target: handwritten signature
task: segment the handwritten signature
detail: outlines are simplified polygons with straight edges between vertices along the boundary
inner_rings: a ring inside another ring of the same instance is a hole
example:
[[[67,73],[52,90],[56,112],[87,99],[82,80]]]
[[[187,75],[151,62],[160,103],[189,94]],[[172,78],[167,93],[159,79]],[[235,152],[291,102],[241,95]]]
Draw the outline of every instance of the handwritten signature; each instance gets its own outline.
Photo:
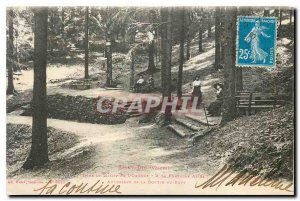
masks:
[[[46,185],[38,189],[34,189],[34,191],[38,191],[40,195],[44,194],[49,195],[56,194],[61,195],[66,194],[64,195],[69,195],[73,193],[80,194],[87,194],[91,193],[98,194],[104,194],[108,193],[113,194],[122,194],[120,191],[120,185],[106,185],[102,182],[99,180],[91,185],[89,183],[73,184],[70,182],[68,182],[61,186],[61,187],[56,184],[52,184],[52,180],[49,180]]]
[[[248,183],[249,186],[259,186],[266,187],[268,186],[272,188],[277,189],[282,191],[293,192],[290,188],[293,186],[293,183],[289,183],[285,185],[284,185],[283,181],[272,179],[265,178],[254,173],[249,173],[248,171],[244,170],[240,172],[236,175],[234,176],[235,171],[233,171],[231,167],[227,165],[224,165],[222,169],[213,176],[203,183],[198,185],[198,181],[195,185],[195,188],[203,188],[201,189],[216,187],[216,191],[225,181],[225,186],[244,185],[245,187]]]

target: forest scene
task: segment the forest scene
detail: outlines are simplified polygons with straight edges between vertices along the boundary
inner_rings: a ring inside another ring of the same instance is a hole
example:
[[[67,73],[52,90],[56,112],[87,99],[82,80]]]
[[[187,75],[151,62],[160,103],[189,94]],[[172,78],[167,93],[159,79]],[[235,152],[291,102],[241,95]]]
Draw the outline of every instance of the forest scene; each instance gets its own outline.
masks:
[[[167,173],[195,174],[200,172],[206,175],[212,175],[225,165],[229,165],[234,171],[247,171],[286,181],[294,181],[294,145],[295,56],[295,9],[287,7],[6,7],[6,130],[6,167],[8,180],[28,179],[70,179],[99,172],[109,174],[134,173],[134,169],[120,169],[120,166],[139,166],[148,165],[169,167]],[[270,32],[267,28],[254,28],[244,40],[251,50],[247,56],[252,59],[251,65],[261,62],[261,67],[241,67],[237,65],[239,32],[237,25],[238,16],[263,17],[277,20],[274,51],[275,67],[264,67],[264,60],[271,55],[254,46],[253,30],[260,30],[267,39]],[[147,169],[144,173],[151,174],[156,171]],[[254,51],[263,58],[255,57]]]

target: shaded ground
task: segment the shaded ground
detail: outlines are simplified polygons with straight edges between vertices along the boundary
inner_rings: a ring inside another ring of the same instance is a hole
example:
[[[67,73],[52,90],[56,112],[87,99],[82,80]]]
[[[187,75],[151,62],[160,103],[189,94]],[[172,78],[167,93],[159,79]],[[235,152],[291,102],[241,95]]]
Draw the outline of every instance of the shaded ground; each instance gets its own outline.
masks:
[[[51,176],[46,173],[50,171],[54,174],[62,178],[67,177],[73,176],[83,171],[85,168],[90,166],[89,160],[91,152],[93,148],[92,146],[81,146],[85,140],[74,134],[50,127],[48,129],[48,150],[50,162],[41,170],[37,171],[35,170],[32,172],[33,176],[38,176],[43,173],[44,177]],[[31,126],[23,124],[7,124],[7,138],[6,142],[7,148],[6,152],[7,170],[7,176],[12,177],[24,174],[29,171],[20,170],[25,161],[29,153],[31,144]],[[73,168],[69,169],[71,165]],[[72,150],[71,152],[68,150]]]
[[[269,177],[293,180],[294,172],[293,165],[294,167],[294,109],[292,104],[287,106],[259,113],[255,115],[238,118],[225,126],[220,128],[209,137],[213,138],[206,145],[211,148],[208,153],[217,160],[225,161],[234,167],[238,170],[246,170],[264,173],[274,172],[274,174]]]
[[[155,124],[147,123],[139,124],[136,117],[129,119],[125,124],[113,125],[103,125],[75,122],[53,119],[48,119],[50,130],[58,129],[57,135],[62,132],[67,135],[62,138],[56,137],[57,141],[49,141],[51,162],[45,168],[31,172],[25,171],[16,171],[24,159],[29,146],[30,127],[18,126],[22,124],[31,125],[31,117],[7,115],[8,130],[12,130],[8,134],[8,147],[12,147],[7,152],[8,157],[15,156],[22,158],[16,162],[14,158],[8,158],[8,170],[14,178],[69,178],[82,173],[90,174],[95,173],[136,173],[136,170],[119,169],[119,166],[140,166],[149,165],[169,168],[164,173],[194,174],[198,173],[211,175],[216,172],[222,166],[228,163],[238,170],[258,171],[263,175],[275,169],[274,178],[293,179],[294,116],[293,111],[293,106],[289,106],[240,118],[226,125],[203,137],[193,147],[187,140],[180,137],[165,128],[159,127]],[[141,171],[146,174],[154,173],[154,170]],[[74,137],[71,133],[75,133],[79,137]],[[18,125],[12,127],[11,123]],[[22,132],[22,138],[19,137]],[[60,144],[63,141],[67,143]]]
[[[31,172],[25,171],[20,171],[14,178],[40,177],[45,178],[49,177],[54,178],[67,178],[83,172],[87,173],[100,172],[120,172],[118,173],[133,172],[128,170],[120,171],[118,167],[120,165],[128,166],[133,165],[142,165],[165,166],[169,167],[168,173],[176,172],[181,174],[190,173],[212,173],[220,167],[214,163],[201,152],[197,147],[206,146],[201,142],[195,147],[190,148],[186,140],[179,137],[165,128],[160,128],[154,124],[142,124],[138,125],[136,120],[132,119],[121,125],[102,125],[82,123],[61,120],[49,119],[47,124],[51,127],[69,133],[76,133],[81,141],[72,148],[63,149],[56,155],[51,154],[50,158],[51,162],[45,168]],[[7,115],[7,123],[31,125],[31,117],[13,116]],[[8,132],[11,136],[19,132]],[[28,129],[26,135],[30,136],[30,129]],[[23,147],[17,147],[16,150],[23,150]],[[9,125],[8,129],[11,129]]]
[[[269,112],[239,119],[219,129],[210,135],[204,136],[195,146],[190,147],[186,140],[179,137],[165,128],[161,128],[153,124],[137,124],[137,119],[133,118],[128,120],[125,124],[109,126],[105,125],[82,123],[53,119],[48,119],[48,124],[54,131],[58,136],[62,133],[73,133],[69,136],[76,136],[71,144],[67,143],[55,153],[50,155],[51,162],[45,168],[31,172],[25,171],[16,172],[26,156],[25,149],[28,153],[30,128],[22,126],[20,130],[15,129],[21,124],[31,125],[31,118],[7,115],[7,123],[19,125],[12,128],[9,124],[8,129],[9,146],[14,149],[8,149],[9,165],[15,163],[14,167],[8,167],[10,176],[19,177],[47,177],[68,178],[81,173],[106,172],[123,172],[118,169],[118,165],[145,165],[170,166],[168,172],[193,173],[213,173],[229,160],[239,168],[247,167],[253,160],[248,157],[255,155],[262,161],[267,163],[273,160],[281,160],[281,164],[286,163],[290,165],[291,159],[290,150],[292,141],[289,135],[293,133],[290,116],[281,123],[277,124],[281,117],[282,111]],[[116,97],[125,96],[131,99],[137,96],[145,97],[151,95],[160,96],[160,93],[146,94],[131,93],[127,91],[129,82],[129,63],[126,55],[121,54],[114,58],[123,62],[118,63],[115,75],[122,73],[120,80],[123,84],[125,91],[108,91],[102,88],[97,88],[81,91],[61,87],[61,85],[75,78],[82,78],[84,68],[82,55],[79,55],[75,63],[59,64],[50,64],[47,70],[48,94],[52,95],[57,93],[67,96],[79,96],[88,97],[109,96]],[[204,45],[206,52],[198,54],[196,45],[192,43],[191,49],[193,57],[185,63],[183,77],[183,93],[189,93],[191,89],[191,84],[195,75],[199,75],[203,85],[202,89],[205,103],[209,103],[215,99],[216,92],[212,87],[213,83],[220,82],[221,72],[213,72],[214,46],[212,40],[205,40]],[[15,85],[19,92],[19,96],[7,96],[7,111],[13,111],[14,109],[31,101],[33,71],[24,71]],[[101,81],[105,80],[103,69],[99,68],[97,61],[92,60],[90,71],[92,76],[97,76]],[[137,72],[144,71],[147,66],[146,58],[140,58],[140,64],[136,67]],[[267,160],[259,152],[271,144],[275,144],[271,148]],[[286,47],[282,49],[281,53],[286,53],[289,46],[293,45],[290,40],[283,40],[278,44],[283,43]],[[172,77],[177,78],[177,64],[172,66]],[[25,141],[19,141],[21,144],[14,144],[14,140],[20,140],[19,134],[25,135]],[[16,156],[21,158],[16,161],[10,157],[19,150],[24,150]],[[290,172],[290,166],[280,166],[282,171]],[[258,70],[252,74],[257,77],[249,79],[246,84],[257,79]],[[277,58],[277,60],[290,60],[290,55]],[[156,86],[160,81],[159,71],[155,76]],[[246,162],[241,164],[235,163],[242,158]],[[270,134],[268,130],[271,124],[274,128]],[[61,147],[50,141],[50,146]],[[290,178],[290,174],[280,175],[285,178]],[[60,141],[65,141],[65,138],[56,138]],[[273,151],[277,151],[275,155],[272,155]],[[60,80],[52,83],[51,80]],[[281,153],[282,147],[286,150]],[[286,122],[290,127],[285,127]],[[282,143],[281,139],[287,140]],[[258,165],[265,165],[258,163],[254,163]],[[277,120],[272,118],[276,116]]]

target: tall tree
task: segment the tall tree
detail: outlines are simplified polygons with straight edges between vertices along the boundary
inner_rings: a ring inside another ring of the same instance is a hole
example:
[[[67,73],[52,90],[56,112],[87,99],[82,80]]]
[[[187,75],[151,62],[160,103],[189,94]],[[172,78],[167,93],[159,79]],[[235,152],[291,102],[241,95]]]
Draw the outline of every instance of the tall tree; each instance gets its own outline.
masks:
[[[46,77],[47,53],[47,24],[48,12],[47,8],[43,7],[44,8],[37,8],[34,10],[35,14],[34,19],[35,19],[34,40],[34,75],[33,96],[32,109],[33,107],[32,122],[32,141],[30,153],[23,166],[23,168],[27,169],[31,169],[35,167],[41,167],[49,161],[48,156],[47,131],[47,112]]]
[[[190,31],[191,19],[190,14],[191,16],[191,12],[190,10],[186,10],[186,15],[185,13],[186,21],[186,60],[189,60],[191,56],[190,53]]]
[[[275,17],[279,17],[279,9],[277,7],[274,11],[274,15]]]
[[[224,96],[222,108],[222,119],[221,124],[223,124],[234,119],[236,114],[235,99],[235,69],[236,49],[235,51],[236,45],[235,46],[236,36],[236,28],[237,8],[235,7],[228,7],[230,8],[226,8],[224,21],[225,37],[225,46],[226,44],[225,53],[224,76]]]
[[[211,34],[212,36],[211,31],[211,16],[209,12],[207,15],[207,24],[208,36],[207,34],[208,38],[211,38]]]
[[[65,7],[62,7],[61,12],[61,25],[60,29],[62,40],[62,49],[65,54],[66,48],[66,42],[65,38],[66,40],[65,33]]]
[[[8,43],[7,56],[7,60],[8,76],[8,82],[6,94],[13,94],[14,92],[13,73],[13,68],[14,64],[13,55],[14,38],[13,33],[13,24],[14,12],[12,8],[10,8],[7,10],[8,26]]]
[[[263,13],[264,17],[268,17],[270,14],[270,10],[266,9],[264,9],[264,15]]]
[[[221,23],[220,28],[220,39],[221,47],[220,64],[220,68],[223,68],[224,64],[225,56],[225,48],[226,50],[225,41],[225,33],[224,24],[225,12],[225,8],[223,7],[221,8],[220,9],[220,14],[221,16],[220,25]]]
[[[280,9],[279,14],[279,29],[278,27],[279,33],[281,33],[282,25],[282,9]]]
[[[161,8],[161,76],[162,94],[164,98],[167,97],[169,101],[170,99],[171,101],[171,60],[172,38],[172,8]],[[170,107],[166,107],[165,114],[165,121],[169,123],[171,116],[171,109]]]
[[[184,55],[184,51],[185,33],[185,10],[186,9],[182,8],[180,10],[180,44],[179,61],[178,77],[177,86],[177,96],[180,97],[182,96],[182,75],[183,71]]]
[[[199,39],[198,44],[198,49],[199,53],[202,53],[203,51],[203,20],[201,17],[199,24],[199,37],[198,35]]]
[[[106,79],[107,77],[106,82],[106,86],[111,86],[112,82],[112,48],[111,39],[111,35],[110,31],[107,32],[106,41],[105,52],[105,56],[107,60],[107,70],[106,75],[107,73]]]
[[[50,20],[50,25],[48,29],[49,30],[48,33],[48,47],[50,51],[50,55],[53,55],[54,42],[54,38],[56,34],[55,31],[55,7],[51,8],[50,8],[48,12],[49,12],[50,17],[49,22]]]
[[[130,87],[132,91],[134,89],[135,81],[134,75],[135,73],[134,65],[135,61],[134,56],[134,48],[132,48],[132,49],[129,53],[131,58],[130,73]]]
[[[156,71],[155,64],[155,44],[154,35],[155,29],[152,25],[149,32],[149,38],[148,53],[148,67],[147,72],[151,74],[152,73]],[[150,14],[149,12],[150,18],[150,23],[155,23],[156,21],[156,12],[154,10],[150,10]]]
[[[236,77],[235,81],[236,87],[236,91],[242,91],[243,89],[243,68],[236,68],[235,77]],[[252,11],[253,10],[249,7],[240,7],[238,11],[239,13],[239,15],[250,16]]]
[[[148,52],[148,67],[147,72],[150,73],[151,73],[155,72],[156,68],[155,67],[155,43],[154,39],[151,39],[150,43],[149,41]]]
[[[85,74],[84,78],[87,79],[89,78],[89,71],[88,67],[89,63],[88,61],[89,57],[89,9],[87,6],[85,9]]]
[[[215,12],[215,70],[218,70],[220,68],[221,46],[221,17],[220,8],[218,7],[216,7]]]

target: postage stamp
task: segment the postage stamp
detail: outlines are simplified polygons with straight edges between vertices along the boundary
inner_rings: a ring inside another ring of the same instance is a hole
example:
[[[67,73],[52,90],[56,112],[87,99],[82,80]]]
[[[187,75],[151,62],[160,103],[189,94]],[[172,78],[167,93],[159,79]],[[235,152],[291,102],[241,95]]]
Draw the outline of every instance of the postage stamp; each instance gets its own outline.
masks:
[[[244,16],[238,16],[237,37],[237,46],[236,67],[262,67],[275,68],[276,64],[276,48],[277,26],[277,17]]]

